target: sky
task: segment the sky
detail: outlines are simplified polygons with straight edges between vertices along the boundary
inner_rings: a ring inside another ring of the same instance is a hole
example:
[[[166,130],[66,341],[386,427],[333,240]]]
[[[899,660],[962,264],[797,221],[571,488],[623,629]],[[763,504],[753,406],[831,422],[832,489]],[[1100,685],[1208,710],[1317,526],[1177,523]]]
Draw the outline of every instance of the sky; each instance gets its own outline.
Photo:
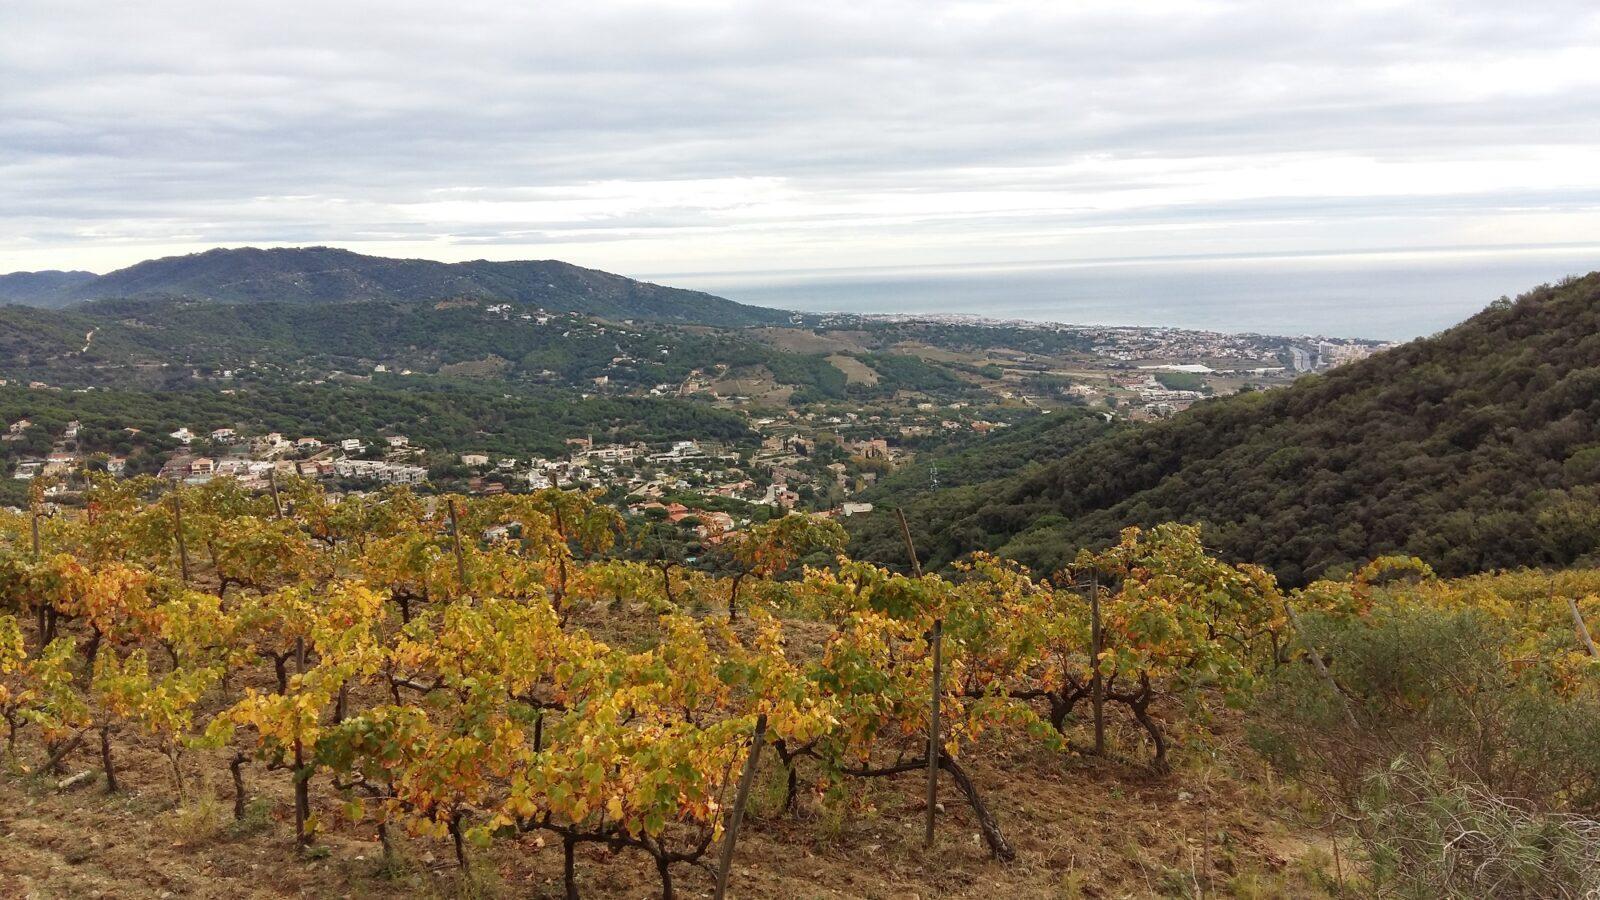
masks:
[[[1600,4],[1590,0],[1293,3],[1289,2],[814,0],[807,2],[404,2],[95,2],[7,0],[0,4],[0,269],[113,269],[147,258],[223,246],[335,245],[370,253],[449,260],[551,258],[643,276],[1138,259],[1356,255],[1397,250],[1443,254],[1600,245]]]

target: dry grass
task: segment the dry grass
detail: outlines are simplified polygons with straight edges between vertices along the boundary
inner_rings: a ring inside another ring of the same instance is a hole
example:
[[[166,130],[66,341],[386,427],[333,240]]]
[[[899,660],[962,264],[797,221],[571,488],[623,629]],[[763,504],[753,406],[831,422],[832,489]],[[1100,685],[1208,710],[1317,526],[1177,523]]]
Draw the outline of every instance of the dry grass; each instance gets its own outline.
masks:
[[[769,755],[741,843],[730,893],[742,897],[1013,898],[1195,896],[1326,897],[1335,880],[1326,842],[1303,825],[1296,796],[1275,786],[1232,748],[1181,757],[1191,763],[1170,776],[1153,777],[1136,764],[1062,757],[1025,743],[1000,738],[969,749],[965,762],[1019,855],[1008,865],[990,859],[970,813],[948,782],[943,788],[937,843],[931,851],[922,848],[923,782],[915,775],[853,783],[846,803],[829,805],[807,793],[794,815],[781,814],[782,773]],[[175,897],[561,896],[559,848],[531,836],[474,853],[474,878],[461,877],[445,844],[402,837],[395,860],[385,863],[370,824],[341,823],[331,806],[319,810],[330,824],[315,853],[303,858],[293,852],[288,783],[283,774],[249,770],[255,804],[245,824],[233,824],[222,760],[190,754],[191,800],[179,808],[161,755],[127,736],[118,754],[123,793],[107,797],[98,778],[61,793],[53,779],[0,778],[0,831],[7,839],[0,861],[0,897]],[[659,890],[643,855],[583,848],[577,861],[585,897],[649,897]],[[674,874],[683,897],[709,894],[710,873],[682,868]],[[1132,733],[1117,733],[1120,754],[1138,754]],[[93,767],[91,755],[79,750],[68,771]],[[817,773],[802,767],[802,785]]]
[[[727,373],[710,382],[710,389],[722,397],[737,396],[746,397],[757,402],[784,405],[795,391],[795,387],[779,384],[765,366],[758,366]]]
[[[845,375],[848,384],[876,385],[880,380],[877,372],[857,358],[841,354],[836,354],[827,357],[827,361]]]
[[[943,782],[936,845],[923,849],[924,783],[919,774],[851,782],[847,802],[830,805],[807,789],[819,775],[813,763],[801,762],[801,802],[793,815],[782,811],[783,774],[773,754],[767,753],[736,858],[731,897],[983,898],[1107,898],[1172,896],[1331,897],[1337,878],[1326,838],[1311,825],[1323,814],[1301,789],[1278,783],[1239,739],[1236,713],[1217,723],[1219,736],[1203,747],[1192,737],[1175,753],[1175,773],[1154,777],[1138,762],[1148,754],[1137,731],[1114,724],[1108,761],[1053,753],[1028,740],[997,733],[964,751],[963,762],[1018,854],[1014,863],[995,862],[979,838],[974,818],[948,779]],[[386,861],[372,824],[343,821],[322,775],[313,783],[314,810],[325,825],[315,852],[302,856],[293,849],[292,803],[288,775],[252,766],[245,771],[252,801],[244,821],[235,823],[225,757],[194,750],[184,756],[188,802],[178,806],[167,760],[154,744],[125,728],[115,745],[121,794],[107,797],[99,774],[68,791],[57,790],[57,780],[19,775],[19,766],[42,758],[30,732],[19,745],[18,761],[0,761],[0,898],[111,897],[121,898],[408,897],[561,897],[560,846],[531,835],[472,851],[473,875],[459,873],[448,844],[395,833],[396,856]],[[658,897],[654,870],[643,854],[584,845],[576,861],[584,897]],[[653,618],[642,606],[580,609],[573,621],[615,646],[635,648],[654,642]],[[784,622],[788,647],[802,657],[819,650],[829,627],[796,618]],[[680,866],[673,871],[680,897],[710,896],[710,872]],[[97,747],[86,745],[66,760],[67,773],[98,769]],[[368,688],[353,696],[357,708],[383,699]],[[270,674],[252,673],[257,689],[270,689]]]
[[[866,336],[863,332],[831,331],[821,335],[809,329],[769,327],[754,330],[750,332],[756,339],[763,341],[776,348],[798,353],[823,353],[856,352],[867,349],[865,342]]]

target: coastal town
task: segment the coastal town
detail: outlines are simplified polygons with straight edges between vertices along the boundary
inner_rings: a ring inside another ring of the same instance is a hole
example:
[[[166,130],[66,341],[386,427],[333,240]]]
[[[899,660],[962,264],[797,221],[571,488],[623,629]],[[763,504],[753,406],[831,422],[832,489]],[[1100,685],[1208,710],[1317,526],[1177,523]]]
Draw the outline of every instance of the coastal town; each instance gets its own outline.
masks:
[[[219,428],[203,434],[181,427],[164,436],[176,445],[151,474],[168,482],[199,485],[221,478],[235,479],[245,489],[266,491],[288,477],[318,480],[335,493],[364,493],[395,485],[426,491],[453,490],[480,496],[554,488],[598,490],[619,507],[640,515],[656,509],[674,524],[693,515],[695,530],[706,540],[762,517],[803,507],[825,517],[848,516],[872,510],[871,504],[848,500],[904,455],[882,438],[848,441],[832,447],[831,462],[815,466],[816,441],[796,436],[764,438],[759,448],[738,448],[687,439],[664,446],[598,443],[586,437],[567,441],[568,454],[558,457],[509,457],[477,452],[455,454],[444,462],[396,433],[376,442],[355,438],[243,434],[232,428]],[[74,448],[80,425],[73,421],[60,433],[51,452],[40,458],[24,458],[14,465],[10,478],[23,482],[38,480],[48,501],[67,500],[83,492],[94,472],[117,479],[131,475],[128,457],[80,452]],[[36,426],[26,418],[10,423],[0,440],[18,442]],[[685,505],[684,498],[723,506],[718,510]],[[819,501],[838,501],[819,509]],[[742,510],[737,518],[726,510]]]
[[[145,475],[188,485],[228,477],[259,491],[292,476],[316,480],[332,491],[359,494],[391,486],[488,496],[555,488],[589,489],[623,511],[692,520],[709,534],[791,509],[842,519],[872,509],[859,495],[930,447],[976,438],[1069,408],[1088,411],[1109,420],[1145,421],[1171,416],[1207,398],[1286,385],[1301,374],[1338,367],[1382,348],[1372,341],[1211,333],[1178,329],[1076,326],[956,317],[917,318],[838,316],[761,331],[759,337],[783,352],[831,352],[824,364],[844,374],[845,390],[830,396],[805,394],[774,377],[769,366],[739,368],[722,362],[692,368],[680,382],[652,383],[639,379],[640,356],[668,356],[674,348],[632,325],[462,300],[451,307],[513,327],[557,330],[567,340],[617,340],[617,351],[575,386],[579,399],[622,397],[705,404],[743,421],[746,437],[735,439],[687,431],[654,441],[617,439],[604,434],[565,438],[558,451],[508,452],[504,440],[480,448],[415,441],[400,427],[337,434],[267,431],[238,422],[213,428],[176,420],[154,428],[100,421],[95,441],[80,441],[80,421],[36,422],[26,416],[0,424],[0,456],[11,484],[39,482],[47,499],[70,501],[93,471],[117,478]],[[294,384],[472,376],[460,367],[426,374],[393,361],[369,363],[366,371],[301,371]],[[883,346],[894,338],[893,351],[914,363],[938,365],[936,380],[886,383]],[[243,368],[193,373],[225,396],[259,373]],[[0,389],[79,394],[97,389],[0,380]]]

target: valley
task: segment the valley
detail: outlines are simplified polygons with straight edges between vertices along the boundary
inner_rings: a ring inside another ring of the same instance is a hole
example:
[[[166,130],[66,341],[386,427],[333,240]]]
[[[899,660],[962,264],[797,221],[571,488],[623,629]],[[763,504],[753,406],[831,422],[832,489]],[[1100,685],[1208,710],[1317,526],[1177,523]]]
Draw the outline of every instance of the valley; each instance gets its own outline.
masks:
[[[342,301],[154,294],[0,309],[0,712],[9,726],[0,791],[15,852],[0,860],[0,886],[49,895],[681,896],[732,878],[736,895],[941,896],[1339,896],[1515,881],[1532,897],[1590,880],[1600,855],[1581,817],[1599,791],[1590,623],[1600,620],[1599,274],[1534,289],[1434,337],[1402,344],[934,317],[729,313],[599,316],[582,299],[370,296]],[[1472,864],[1396,836],[1444,828],[1438,809],[1482,819]],[[712,865],[734,826],[728,805],[749,813],[731,870]],[[1532,831],[1551,836],[1534,866],[1503,868]],[[941,791],[930,808],[920,778],[931,770]]]

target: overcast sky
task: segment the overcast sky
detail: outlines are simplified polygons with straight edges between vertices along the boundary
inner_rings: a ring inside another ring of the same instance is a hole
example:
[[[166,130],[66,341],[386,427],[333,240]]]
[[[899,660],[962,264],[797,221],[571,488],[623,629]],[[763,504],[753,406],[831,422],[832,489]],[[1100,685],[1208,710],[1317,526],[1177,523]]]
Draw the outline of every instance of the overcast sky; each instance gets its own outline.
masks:
[[[366,252],[447,259],[556,257],[632,275],[1226,254],[1239,255],[1600,243],[1600,4],[1592,0],[1441,2],[1080,2],[609,2],[396,2],[90,2],[0,1],[0,269],[112,268],[145,258],[224,245],[332,244]]]

